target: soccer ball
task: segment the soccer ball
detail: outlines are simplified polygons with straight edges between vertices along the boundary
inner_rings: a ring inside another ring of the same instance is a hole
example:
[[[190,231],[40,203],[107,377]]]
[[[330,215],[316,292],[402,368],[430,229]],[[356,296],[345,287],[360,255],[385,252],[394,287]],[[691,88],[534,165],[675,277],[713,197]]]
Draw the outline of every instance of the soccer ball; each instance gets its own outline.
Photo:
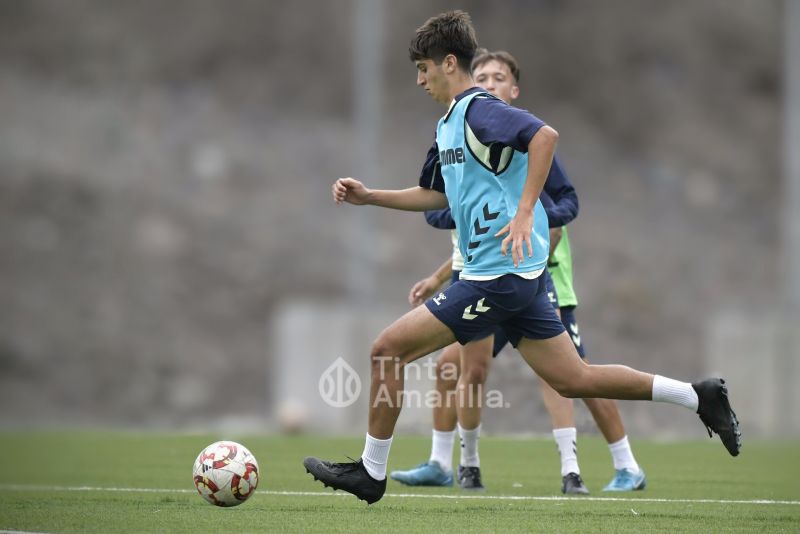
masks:
[[[211,444],[201,451],[194,463],[193,478],[196,487],[201,496],[208,502],[217,506],[226,507],[236,506],[244,502],[254,493],[259,481],[259,470],[257,461],[247,448],[238,443],[230,441],[220,441]]]

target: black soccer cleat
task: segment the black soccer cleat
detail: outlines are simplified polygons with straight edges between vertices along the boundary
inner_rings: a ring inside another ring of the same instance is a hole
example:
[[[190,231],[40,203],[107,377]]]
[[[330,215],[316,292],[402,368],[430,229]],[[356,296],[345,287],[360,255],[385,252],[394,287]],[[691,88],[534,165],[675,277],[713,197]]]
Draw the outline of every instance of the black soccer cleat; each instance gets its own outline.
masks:
[[[485,489],[481,481],[480,467],[468,466],[467,467],[459,465],[458,467],[457,474],[459,485],[462,489],[474,491],[484,491]]]
[[[737,456],[742,446],[741,435],[737,418],[729,403],[727,388],[723,379],[713,378],[692,384],[698,396],[699,405],[697,413],[708,431],[709,437],[712,437],[712,431],[718,434],[723,444],[732,456]]]
[[[306,457],[303,462],[307,472],[311,474],[315,480],[321,481],[325,487],[331,487],[335,490],[340,489],[350,493],[371,505],[381,499],[385,492],[386,486],[386,479],[379,481],[372,478],[364,468],[362,460],[346,463],[332,463],[313,457]]]
[[[562,478],[561,492],[565,494],[589,495],[589,491],[586,487],[580,475],[574,472],[570,472]]]

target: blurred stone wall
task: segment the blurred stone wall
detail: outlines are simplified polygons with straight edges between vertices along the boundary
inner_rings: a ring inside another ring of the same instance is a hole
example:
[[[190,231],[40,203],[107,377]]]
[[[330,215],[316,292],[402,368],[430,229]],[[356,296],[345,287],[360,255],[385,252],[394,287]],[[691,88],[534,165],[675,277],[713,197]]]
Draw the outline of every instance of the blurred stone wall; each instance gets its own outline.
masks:
[[[72,424],[196,426],[223,419],[269,423],[274,420],[274,345],[268,332],[284,302],[306,298],[336,301],[346,297],[349,209],[328,200],[331,180],[352,174],[358,157],[379,158],[381,187],[413,186],[441,109],[414,85],[415,73],[405,51],[414,30],[428,16],[456,6],[471,11],[482,46],[512,50],[522,67],[520,107],[530,109],[560,131],[560,154],[581,198],[581,217],[571,226],[582,329],[593,362],[619,362],[689,380],[705,372],[708,326],[720,312],[765,310],[775,303],[780,262],[777,229],[780,189],[781,3],[750,0],[608,1],[392,2],[385,4],[383,71],[386,90],[381,154],[360,153],[351,122],[353,4],[345,0],[280,2],[247,0],[63,2],[33,1],[0,3],[0,425]],[[374,211],[374,242],[357,247],[381,287],[374,300],[401,307],[411,284],[434,269],[448,253],[449,236],[427,228],[421,215]],[[491,378],[531,406],[492,416],[491,430],[548,430],[533,382],[510,352]],[[673,410],[627,403],[623,411],[633,430],[681,434],[685,420]]]

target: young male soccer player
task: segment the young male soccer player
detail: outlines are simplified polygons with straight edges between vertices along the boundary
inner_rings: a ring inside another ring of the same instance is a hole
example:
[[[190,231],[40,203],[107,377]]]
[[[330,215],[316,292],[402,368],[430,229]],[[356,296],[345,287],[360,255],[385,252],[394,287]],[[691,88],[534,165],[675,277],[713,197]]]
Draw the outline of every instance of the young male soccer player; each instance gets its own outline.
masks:
[[[438,157],[439,180],[402,190],[371,190],[353,178],[341,178],[332,185],[333,200],[358,205],[368,204],[411,211],[437,210],[449,205],[459,233],[459,247],[466,260],[460,279],[442,294],[405,314],[382,332],[371,348],[372,369],[367,437],[361,459],[350,463],[333,463],[313,457],[304,458],[305,469],[325,485],[344,490],[372,504],[385,494],[387,462],[394,428],[402,406],[403,366],[458,340],[462,344],[485,337],[498,324],[528,364],[562,396],[662,401],[696,410],[708,430],[718,433],[731,455],[738,455],[741,446],[738,422],[730,406],[724,381],[715,378],[691,384],[617,365],[588,365],[581,360],[547,298],[542,275],[546,265],[549,243],[546,215],[539,199],[550,166],[559,134],[534,116],[510,106],[473,85],[469,66],[478,46],[469,15],[459,10],[432,17],[417,31],[409,52],[417,67],[417,83],[437,101],[450,107],[437,126],[436,141],[429,153],[429,160]]]
[[[397,471],[390,473],[392,478],[408,485],[451,486],[453,481],[451,462],[456,424],[461,441],[461,460],[458,467],[458,483],[462,489],[482,490],[478,445],[484,387],[490,362],[508,342],[502,329],[496,328],[486,339],[473,340],[463,346],[455,342],[445,349],[437,360],[437,376],[436,385],[439,401],[433,409],[434,429],[431,461],[420,465],[409,471]],[[578,196],[554,158],[541,198],[551,226],[569,223],[578,213]],[[415,306],[421,304],[449,279],[453,283],[459,279],[464,262],[457,245],[458,233],[452,229],[454,244],[452,257],[431,277],[415,284],[409,296],[409,302]],[[448,207],[441,210],[425,212],[430,225],[441,228],[456,228]],[[568,491],[574,493],[583,485],[575,471],[569,471],[571,475],[564,479]],[[543,273],[550,303],[557,306],[554,287],[547,271]],[[558,201],[552,203],[550,195]]]
[[[391,472],[389,477],[407,485],[452,486],[452,446],[457,425],[462,444],[458,475],[459,485],[465,489],[482,489],[477,441],[480,431],[480,407],[457,407],[449,401],[434,406],[434,425],[430,460],[410,470]],[[542,198],[550,225],[551,252],[547,270],[554,283],[552,301],[581,358],[585,358],[585,347],[581,340],[574,312],[577,302],[573,287],[571,257],[566,226],[577,213],[577,196],[554,158]],[[616,475],[603,491],[627,491],[643,489],[646,484],[646,477],[634,457],[615,401],[608,399],[583,399],[609,444]],[[577,453],[573,401],[560,396],[544,381],[540,379],[545,405],[553,422],[553,433],[561,459],[562,493],[589,494],[580,474]],[[491,52],[481,49],[472,62],[472,72],[477,85],[509,104],[518,97],[520,70],[514,57],[506,51]],[[447,348],[437,360],[437,390],[442,398],[450,400],[449,390],[458,386],[454,379],[460,368],[480,367],[480,373],[472,373],[485,380],[486,370],[491,359],[487,353],[459,357],[458,350]],[[452,257],[429,277],[415,284],[409,297],[411,305],[418,305],[431,296],[449,279],[457,280],[464,262],[455,245]],[[445,229],[455,228],[448,209],[426,212],[426,218],[432,226]],[[507,343],[501,331],[495,333],[494,345],[476,341],[487,350],[494,350],[494,355]],[[472,426],[457,422],[459,414],[477,410],[477,425]],[[464,400],[464,396],[458,396],[458,401]]]

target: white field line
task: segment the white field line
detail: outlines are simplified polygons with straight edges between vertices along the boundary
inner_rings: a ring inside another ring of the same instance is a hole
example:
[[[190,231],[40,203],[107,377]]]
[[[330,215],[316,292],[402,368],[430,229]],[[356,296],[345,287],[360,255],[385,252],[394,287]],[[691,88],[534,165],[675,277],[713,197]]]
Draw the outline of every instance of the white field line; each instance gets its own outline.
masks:
[[[582,496],[578,497],[552,496],[489,495],[483,494],[425,494],[387,493],[386,497],[397,498],[445,499],[460,500],[534,501],[604,502],[637,503],[720,504],[779,505],[800,505],[800,501],[792,500],[769,500],[765,499],[749,500],[703,499],[632,498],[612,497],[596,497]],[[20,485],[8,484],[0,484],[0,491],[39,491],[116,492],[151,493],[195,493],[195,489],[141,488],[134,488],[79,486]],[[258,490],[257,495],[319,497],[341,496],[350,496],[346,493],[290,491]]]

